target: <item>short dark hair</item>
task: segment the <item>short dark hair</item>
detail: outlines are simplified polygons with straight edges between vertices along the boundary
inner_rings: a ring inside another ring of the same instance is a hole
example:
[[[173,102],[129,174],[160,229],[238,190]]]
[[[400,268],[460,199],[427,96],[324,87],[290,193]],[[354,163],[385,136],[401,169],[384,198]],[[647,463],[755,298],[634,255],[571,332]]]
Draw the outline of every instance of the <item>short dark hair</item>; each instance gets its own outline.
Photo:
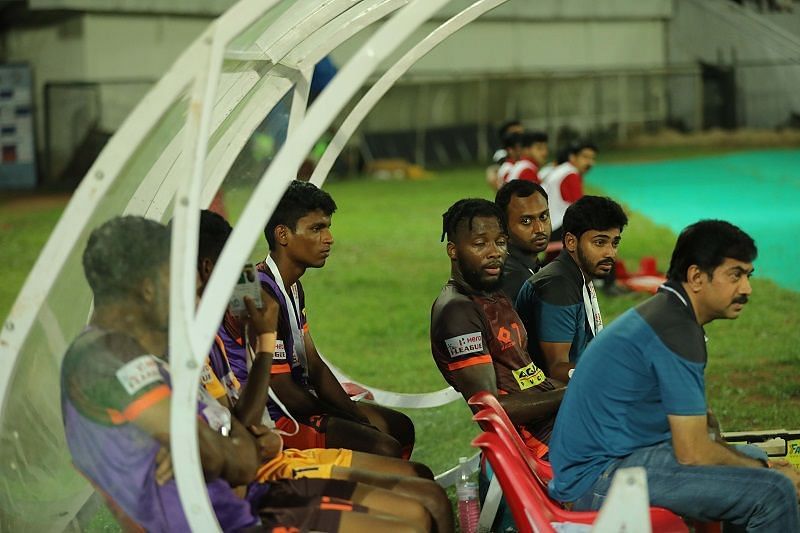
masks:
[[[95,299],[96,304],[101,305],[113,299],[126,296],[145,279],[152,278],[158,268],[169,261],[170,239],[170,230],[161,223],[138,216],[125,216],[111,219],[92,231],[88,239],[82,258],[84,273]]]
[[[702,220],[687,227],[682,231],[678,238],[673,251],[668,272],[668,278],[673,281],[681,282],[686,281],[688,268],[692,265],[696,265],[704,272],[711,276],[713,270],[723,263],[726,258],[731,258],[751,264],[757,257],[757,248],[753,239],[746,233],[738,227],[728,222],[720,220]]]
[[[520,119],[511,119],[506,121],[501,124],[497,131],[498,139],[502,140],[507,133],[509,129],[513,127],[522,125]]]
[[[468,229],[472,230],[472,220],[476,217],[492,217],[497,218],[502,230],[507,233],[507,226],[505,220],[505,215],[497,204],[488,200],[475,198],[469,198],[460,200],[455,203],[442,215],[443,223],[441,241],[447,237],[448,241],[453,241],[461,222],[466,220]]]
[[[506,133],[501,139],[503,147],[507,149],[513,147],[517,147],[522,145],[523,138],[523,134],[519,132],[512,132],[510,133]]]
[[[327,216],[331,216],[337,210],[337,205],[329,194],[309,182],[294,180],[289,186],[268,222],[264,232],[270,250],[275,250],[275,241],[274,230],[279,225],[284,225],[295,231],[299,219],[316,210],[321,210]]]
[[[599,152],[598,148],[596,144],[588,140],[577,140],[569,144],[568,149],[568,156],[576,155],[585,149],[590,149],[596,152]]]
[[[232,231],[232,228],[226,219],[220,215],[209,210],[202,210],[200,216],[198,251],[198,269],[203,259],[209,259],[216,262],[223,249],[226,242]]]
[[[547,133],[540,131],[527,131],[522,134],[521,145],[524,146],[530,146],[534,144],[541,143],[547,143],[549,138]]]
[[[581,198],[567,208],[563,218],[563,229],[564,235],[570,233],[579,239],[584,232],[591,230],[602,231],[617,227],[621,231],[628,222],[627,216],[620,205],[608,197],[603,197],[587,195]]]
[[[505,215],[507,215],[507,209],[512,197],[526,198],[538,192],[547,202],[548,196],[542,186],[531,181],[517,179],[506,183],[496,192],[495,202],[500,208]]]

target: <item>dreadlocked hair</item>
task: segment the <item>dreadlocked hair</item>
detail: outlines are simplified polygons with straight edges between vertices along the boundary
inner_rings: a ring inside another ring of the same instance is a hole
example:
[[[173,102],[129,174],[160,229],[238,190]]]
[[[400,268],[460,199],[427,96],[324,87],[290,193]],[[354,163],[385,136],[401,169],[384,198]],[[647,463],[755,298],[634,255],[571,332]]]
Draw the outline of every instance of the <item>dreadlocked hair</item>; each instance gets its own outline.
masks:
[[[446,236],[448,241],[453,241],[459,225],[462,221],[466,220],[468,229],[472,230],[472,222],[475,217],[493,217],[497,219],[503,232],[507,232],[507,228],[504,215],[500,207],[493,202],[484,199],[474,198],[461,199],[455,203],[442,215],[443,221],[441,242],[444,242]]]

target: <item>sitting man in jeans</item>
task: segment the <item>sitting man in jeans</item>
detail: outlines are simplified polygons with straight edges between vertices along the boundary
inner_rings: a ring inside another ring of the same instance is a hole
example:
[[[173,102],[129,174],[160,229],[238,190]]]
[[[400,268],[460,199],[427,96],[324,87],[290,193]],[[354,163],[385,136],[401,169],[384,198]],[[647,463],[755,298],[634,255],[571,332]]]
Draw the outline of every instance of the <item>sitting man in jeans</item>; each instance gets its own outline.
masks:
[[[717,318],[737,319],[751,292],[750,277],[757,252],[754,241],[740,229],[724,221],[704,220],[685,228],[674,248],[667,280],[657,294],[619,317],[588,346],[575,370],[557,417],[549,453],[555,476],[549,487],[552,498],[573,504],[574,511],[595,510],[602,506],[617,468],[645,467],[651,505],[668,509],[684,517],[706,521],[726,521],[745,527],[747,531],[800,531],[797,486],[800,476],[788,462],[768,462],[765,455],[759,459],[710,436],[704,377],[707,356],[703,326]]]

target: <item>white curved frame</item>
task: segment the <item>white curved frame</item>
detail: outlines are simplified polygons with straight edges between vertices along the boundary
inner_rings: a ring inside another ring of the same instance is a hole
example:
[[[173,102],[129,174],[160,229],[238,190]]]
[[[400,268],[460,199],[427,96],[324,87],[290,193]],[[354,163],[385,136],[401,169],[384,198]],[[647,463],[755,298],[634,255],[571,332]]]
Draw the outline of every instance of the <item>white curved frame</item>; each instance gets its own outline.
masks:
[[[395,83],[404,74],[420,59],[454,33],[486,12],[506,2],[508,0],[479,0],[452,17],[432,31],[421,41],[413,47],[379,78],[365,94],[342,123],[317,164],[310,180],[314,185],[321,186],[339,155],[362,121],[377,103]]]
[[[202,480],[196,434],[196,391],[203,359],[212,342],[240,268],[299,165],[314,143],[380,62],[448,0],[415,0],[383,25],[348,62],[310,109],[302,123],[288,135],[286,142],[255,188],[240,218],[244,222],[236,225],[220,257],[195,316],[194,311],[197,237],[203,169],[210,117],[210,105],[205,106],[200,117],[192,116],[200,125],[199,130],[187,128],[191,135],[197,130],[197,142],[188,136],[185,154],[192,153],[187,148],[194,147],[190,181],[184,182],[178,192],[173,221],[171,272],[170,348],[173,370],[173,400],[171,406],[171,440],[176,479],[188,521],[192,529],[201,530],[216,522]],[[210,75],[203,92],[194,96],[189,112],[204,100],[210,101],[216,84],[215,68],[222,63],[225,41],[211,48]]]
[[[132,147],[136,147],[185,91],[191,89],[187,122],[161,154],[124,211],[160,219],[175,200],[171,260],[170,346],[173,386],[171,437],[175,475],[187,519],[193,530],[219,529],[206,493],[199,458],[195,411],[200,370],[239,270],[304,156],[379,64],[449,0],[300,0],[274,21],[248,50],[228,50],[233,40],[277,4],[277,0],[242,0],[217,20],[204,32],[139,104],[105,148],[76,191],[26,281],[0,335],[0,348],[11,355],[0,368],[0,421],[20,352],[61,268],[97,210],[97,199],[104,197],[128,161]],[[199,207],[207,205],[252,131],[289,88],[261,86],[264,93],[248,102],[234,128],[208,152],[209,136],[249,91],[246,78],[235,78],[227,104],[215,108],[224,59],[271,63],[269,76],[291,80],[295,93],[286,142],[255,188],[221,256],[203,300],[195,307],[195,281]],[[446,22],[403,56],[360,101],[324,155],[325,173],[319,167],[313,178],[320,186],[342,146],[374,104],[409,67],[448,36],[504,0],[480,0]],[[403,6],[352,57],[304,116],[305,104],[313,65],[338,45],[362,29]]]

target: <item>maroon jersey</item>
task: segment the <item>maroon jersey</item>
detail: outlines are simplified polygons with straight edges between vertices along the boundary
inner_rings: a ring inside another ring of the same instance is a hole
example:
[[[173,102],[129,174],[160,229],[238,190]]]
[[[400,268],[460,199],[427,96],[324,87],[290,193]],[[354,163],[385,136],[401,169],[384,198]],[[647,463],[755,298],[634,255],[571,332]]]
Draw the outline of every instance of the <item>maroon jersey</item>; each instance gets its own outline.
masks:
[[[435,362],[447,382],[457,389],[452,377],[453,371],[473,365],[492,364],[495,372],[497,389],[500,394],[512,394],[524,391],[553,391],[556,387],[532,361],[527,351],[527,334],[522,322],[507,297],[500,291],[488,295],[476,292],[450,279],[433,305],[431,313],[431,349]],[[526,432],[545,443],[550,439],[555,416],[521,429],[522,437],[527,438]],[[529,442],[529,446],[539,451],[537,443]]]

